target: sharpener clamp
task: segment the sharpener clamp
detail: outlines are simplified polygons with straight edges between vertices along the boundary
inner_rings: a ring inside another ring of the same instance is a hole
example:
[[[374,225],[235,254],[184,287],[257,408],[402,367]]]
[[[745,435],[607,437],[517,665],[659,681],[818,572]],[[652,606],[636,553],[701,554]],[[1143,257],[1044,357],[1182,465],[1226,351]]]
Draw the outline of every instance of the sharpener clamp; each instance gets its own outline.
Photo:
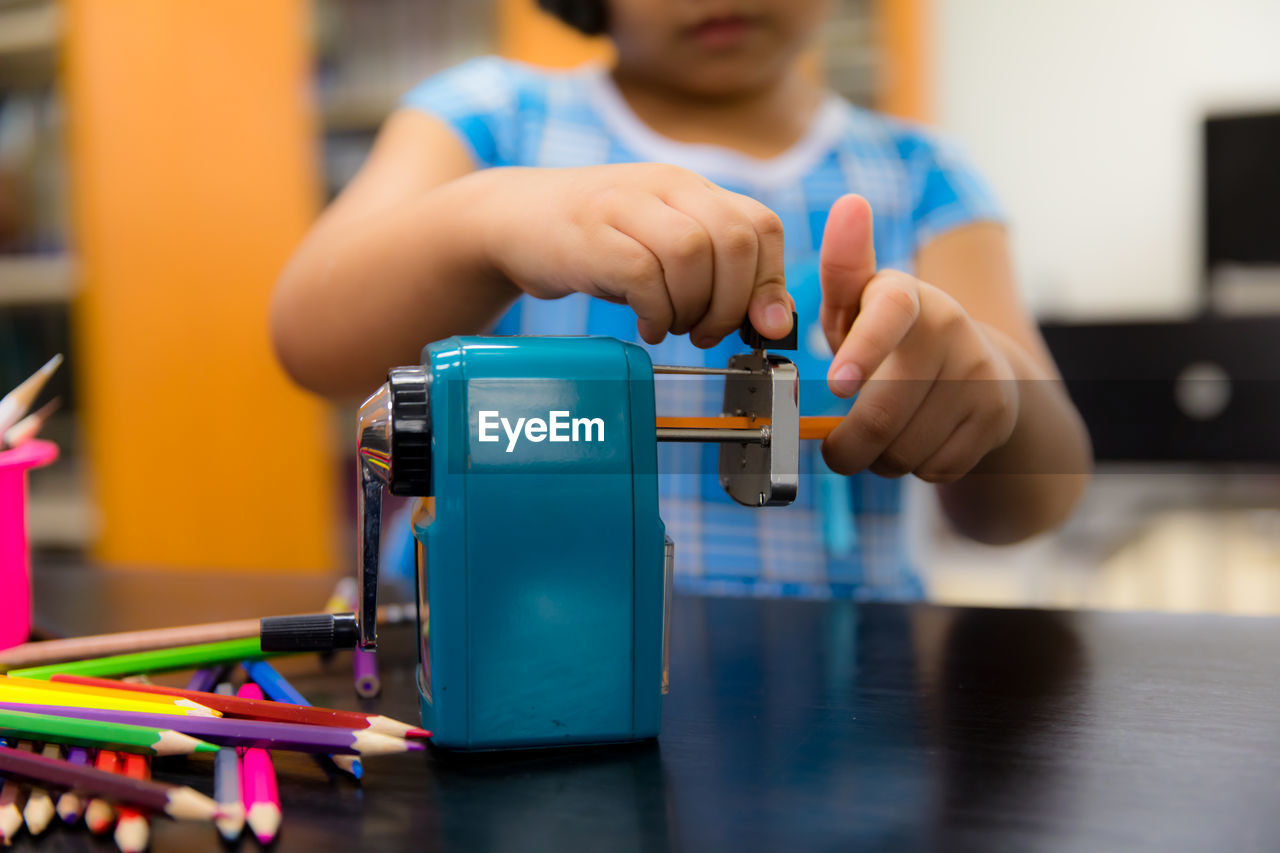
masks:
[[[725,379],[722,415],[767,420],[768,424],[755,428],[659,428],[657,436],[660,441],[720,442],[719,476],[722,487],[737,503],[759,507],[791,504],[798,492],[799,436],[798,371],[789,359],[768,353],[766,349],[796,350],[798,343],[798,316],[793,312],[792,332],[782,339],[764,339],[747,320],[739,330],[740,338],[754,350],[749,353],[732,356],[727,368],[696,368],[654,365],[654,374],[722,375]]]

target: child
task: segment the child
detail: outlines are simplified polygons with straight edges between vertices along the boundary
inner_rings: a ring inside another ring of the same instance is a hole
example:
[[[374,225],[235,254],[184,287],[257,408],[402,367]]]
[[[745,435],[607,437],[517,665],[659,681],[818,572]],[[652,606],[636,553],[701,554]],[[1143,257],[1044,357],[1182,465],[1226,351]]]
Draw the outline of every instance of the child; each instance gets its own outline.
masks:
[[[425,342],[462,333],[604,334],[644,340],[658,363],[722,366],[740,346],[734,333],[745,315],[770,338],[789,333],[793,304],[800,316],[800,376],[828,380],[802,383],[806,414],[839,407],[847,416],[815,453],[811,443],[802,460],[801,496],[792,507],[760,510],[733,505],[715,481],[716,446],[662,446],[662,514],[676,542],[680,586],[708,591],[906,598],[922,593],[902,540],[900,478],[909,473],[936,484],[943,508],[959,530],[983,542],[1012,542],[1046,529],[1065,518],[1082,490],[1091,462],[1087,438],[1032,321],[1018,300],[1000,216],[981,179],[953,151],[917,128],[854,107],[815,84],[797,65],[826,15],[825,0],[752,0],[694,3],[677,0],[543,0],[543,5],[587,33],[608,32],[617,48],[616,66],[555,74],[495,58],[476,59],[422,83],[388,120],[364,168],[315,226],[278,283],[272,327],[280,359],[299,382],[325,394],[371,392],[391,365],[415,363]],[[719,392],[707,382],[662,382],[659,412],[693,414],[669,395],[687,394],[716,412]]]

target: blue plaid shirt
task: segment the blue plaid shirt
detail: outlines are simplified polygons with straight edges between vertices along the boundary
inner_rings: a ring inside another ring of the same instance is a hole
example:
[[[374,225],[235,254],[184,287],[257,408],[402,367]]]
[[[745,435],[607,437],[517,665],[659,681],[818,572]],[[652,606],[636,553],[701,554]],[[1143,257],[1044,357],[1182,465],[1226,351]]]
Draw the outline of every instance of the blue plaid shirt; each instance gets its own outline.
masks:
[[[800,373],[802,414],[844,414],[850,405],[827,392],[824,378],[831,354],[817,323],[820,295],[817,261],[827,213],[837,197],[852,191],[867,197],[875,214],[874,245],[880,265],[910,271],[918,248],[939,233],[969,222],[1001,218],[987,186],[955,150],[921,129],[853,106],[833,94],[826,99],[803,139],[782,155],[763,161],[723,147],[682,143],[658,135],[633,114],[604,69],[590,66],[570,72],[552,72],[488,56],[472,60],[425,81],[406,95],[402,106],[431,113],[453,127],[480,168],[503,166],[565,167],[634,162],[664,162],[688,168],[730,190],[756,198],[779,215],[786,232],[787,284],[800,316],[800,351],[794,354]],[[923,588],[908,559],[902,520],[902,483],[867,473],[842,478],[826,469],[815,441],[802,443],[800,494],[793,506],[759,509],[738,506],[723,492],[717,477],[717,445],[663,444],[659,449],[661,513],[676,547],[676,581],[680,589],[714,593],[891,599],[919,598]],[[642,343],[657,363],[724,367],[730,354],[744,350],[736,337],[704,352],[682,337],[671,337],[655,347],[639,342],[631,309],[576,294],[553,302],[522,298],[497,325],[498,334],[601,334]],[[657,376],[658,412],[670,414],[718,414],[722,385],[705,377]]]

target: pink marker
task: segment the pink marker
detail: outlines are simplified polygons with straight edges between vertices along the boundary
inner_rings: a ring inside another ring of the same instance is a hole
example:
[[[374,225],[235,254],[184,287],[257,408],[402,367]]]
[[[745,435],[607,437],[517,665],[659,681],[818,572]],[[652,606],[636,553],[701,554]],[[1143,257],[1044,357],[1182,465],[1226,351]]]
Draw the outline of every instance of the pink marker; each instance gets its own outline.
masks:
[[[269,751],[259,748],[242,748],[237,750],[241,758],[241,790],[246,822],[261,844],[269,844],[275,837],[280,827],[282,816],[276,778]],[[260,688],[250,681],[239,688],[237,695],[242,698],[261,700],[265,698]]]

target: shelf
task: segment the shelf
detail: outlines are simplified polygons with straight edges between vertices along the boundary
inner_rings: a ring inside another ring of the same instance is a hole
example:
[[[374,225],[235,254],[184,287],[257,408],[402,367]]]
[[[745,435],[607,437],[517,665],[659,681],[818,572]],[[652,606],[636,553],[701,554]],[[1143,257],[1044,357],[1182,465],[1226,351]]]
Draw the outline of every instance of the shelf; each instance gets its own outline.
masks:
[[[0,86],[5,88],[47,85],[52,82],[56,50],[61,34],[60,16],[56,5],[48,2],[32,3],[0,2]]]
[[[76,285],[73,260],[67,255],[20,255],[0,256],[0,306],[67,303],[74,296]]]
[[[384,121],[398,106],[398,98],[394,95],[380,95],[353,93],[344,94],[334,93],[323,96],[321,113],[325,132],[376,132]]]
[[[97,531],[98,515],[89,494],[87,481],[81,459],[77,458],[69,444],[61,443],[65,452],[50,466],[29,472],[29,489],[27,509],[27,528],[31,547],[37,549],[83,549],[92,544]]]

